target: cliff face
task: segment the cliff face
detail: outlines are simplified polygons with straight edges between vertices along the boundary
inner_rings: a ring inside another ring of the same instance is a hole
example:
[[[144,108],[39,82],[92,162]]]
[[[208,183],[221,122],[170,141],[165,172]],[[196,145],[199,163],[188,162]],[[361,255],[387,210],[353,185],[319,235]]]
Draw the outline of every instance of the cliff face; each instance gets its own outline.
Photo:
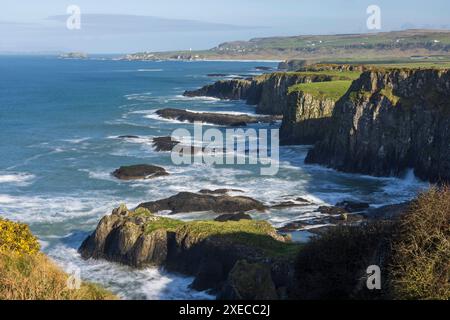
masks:
[[[306,144],[313,144],[321,140],[325,137],[326,129],[330,125],[331,117],[334,107],[336,101],[332,99],[323,99],[315,97],[313,95],[302,92],[293,92],[287,96],[287,106],[283,113],[283,119],[280,132],[281,143],[285,145]]]
[[[191,91],[186,91],[184,95],[190,97],[204,96],[213,97],[221,99],[238,100],[246,100],[247,104],[257,106],[256,111],[261,114],[282,115],[287,105],[287,93],[290,86],[301,83],[306,83],[327,81],[331,81],[334,77],[323,74],[313,74],[285,73],[279,72],[255,77],[251,80],[238,80],[218,81],[213,84],[205,86],[197,90]]]
[[[261,82],[261,94],[258,101],[256,111],[261,114],[282,115],[287,108],[288,102],[288,90],[291,86],[302,83],[307,83],[329,81],[333,80],[332,76],[326,75],[308,75],[296,73],[274,73],[268,76],[267,76],[265,80]]]
[[[317,163],[348,172],[355,172],[380,176],[397,175],[408,168],[413,168],[417,176],[426,180],[437,181],[450,181],[450,70],[373,70],[366,72],[352,84],[351,88],[335,106],[329,130],[325,138],[310,151],[306,159],[306,163]]]
[[[191,91],[186,91],[183,95],[190,97],[196,97],[200,96],[213,97],[220,99],[235,100],[242,100],[246,99],[251,94],[250,92],[252,88],[252,80],[242,80],[238,80],[218,81],[213,84],[205,86],[197,90]]]

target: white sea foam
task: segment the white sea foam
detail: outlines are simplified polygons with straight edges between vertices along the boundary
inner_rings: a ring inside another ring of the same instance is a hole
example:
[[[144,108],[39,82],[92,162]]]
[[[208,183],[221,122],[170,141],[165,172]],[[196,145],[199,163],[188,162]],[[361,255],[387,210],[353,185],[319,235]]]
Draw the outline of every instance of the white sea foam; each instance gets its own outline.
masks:
[[[0,184],[11,184],[21,186],[25,186],[31,184],[35,177],[34,175],[26,173],[16,173],[0,172]]]
[[[203,96],[189,97],[181,95],[176,95],[175,98],[177,100],[195,100],[211,102],[226,101],[218,98],[213,97]]]
[[[165,70],[161,69],[139,69],[136,71],[141,72],[161,72]]]
[[[81,279],[88,281],[98,283],[109,289],[124,299],[139,299],[156,300],[165,299],[170,300],[193,299],[200,299],[204,300],[213,299],[214,297],[203,292],[198,292],[188,288],[194,278],[178,276],[155,268],[149,268],[141,270],[132,269],[132,268],[104,261],[94,260],[83,261],[75,249],[59,245],[48,251],[51,257],[68,272],[73,272],[74,268],[79,268]]]

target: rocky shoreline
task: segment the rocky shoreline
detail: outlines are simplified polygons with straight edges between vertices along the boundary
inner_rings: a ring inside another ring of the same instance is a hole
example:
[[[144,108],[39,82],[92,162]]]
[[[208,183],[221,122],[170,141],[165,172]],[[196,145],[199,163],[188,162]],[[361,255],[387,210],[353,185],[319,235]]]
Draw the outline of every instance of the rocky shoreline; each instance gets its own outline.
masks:
[[[283,144],[310,144],[315,146],[308,152],[305,163],[316,163],[347,172],[364,173],[379,176],[397,175],[411,167],[420,178],[434,182],[450,181],[450,125],[449,114],[450,70],[369,69],[354,66],[318,65],[304,67],[301,71],[286,73],[279,72],[244,80],[219,81],[195,91],[186,91],[184,96],[211,96],[223,99],[244,99],[249,104],[257,104],[256,111],[267,115],[261,117],[212,113],[198,113],[175,109],[158,110],[156,114],[165,118],[191,122],[199,121],[228,126],[244,126],[250,123],[273,122],[277,115],[282,115],[281,136]],[[379,230],[378,225],[388,224],[389,228],[408,213],[414,202],[373,208],[368,203],[344,201],[332,206],[320,206],[310,212],[315,214],[315,219],[294,221],[280,228],[276,229],[267,222],[256,219],[258,214],[270,210],[312,205],[308,200],[300,198],[269,205],[243,195],[233,196],[228,193],[242,193],[242,190],[216,189],[196,192],[182,192],[167,198],[141,203],[134,211],[122,206],[101,220],[96,229],[82,244],[79,251],[84,259],[104,259],[139,268],[155,266],[194,277],[191,287],[197,290],[208,290],[220,299],[290,299],[299,297],[298,289],[304,281],[296,268],[296,260],[304,245],[292,242],[289,233],[306,230],[315,235],[315,243],[341,228],[350,228],[355,234],[372,225],[384,236],[384,226]],[[147,165],[118,168],[113,174],[120,179],[141,179],[168,174],[163,168]],[[187,222],[171,218],[179,213],[209,212],[218,215],[215,220]],[[155,137],[152,144],[157,151],[169,151],[180,142],[167,137]],[[302,292],[300,298],[310,297],[309,293]],[[320,224],[321,228],[311,229]],[[307,263],[301,259],[300,265]]]

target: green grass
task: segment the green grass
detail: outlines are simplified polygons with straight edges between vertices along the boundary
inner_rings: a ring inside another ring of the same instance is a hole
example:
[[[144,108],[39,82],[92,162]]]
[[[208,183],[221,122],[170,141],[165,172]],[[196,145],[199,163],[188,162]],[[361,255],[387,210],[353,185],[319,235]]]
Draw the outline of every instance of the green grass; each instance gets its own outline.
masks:
[[[160,230],[164,230],[177,233],[177,236],[183,237],[188,237],[196,242],[202,241],[208,238],[220,239],[221,241],[237,243],[259,249],[266,255],[272,257],[281,257],[294,258],[301,246],[295,243],[279,241],[273,237],[278,236],[275,229],[266,221],[248,220],[222,222],[212,221],[195,221],[185,222],[178,220],[159,216],[157,220],[147,222],[145,229],[147,234]]]
[[[289,93],[298,92],[303,92],[306,94],[310,94],[317,98],[322,99],[330,99],[336,101],[340,99],[349,89],[353,81],[343,80],[340,81],[318,82],[314,83],[310,83],[298,84],[293,86],[289,88]]]
[[[158,219],[147,224],[145,228],[145,233],[149,234],[155,231],[160,230],[172,231],[173,232],[177,230],[177,228],[185,224],[185,223],[179,220],[163,217],[159,217]]]

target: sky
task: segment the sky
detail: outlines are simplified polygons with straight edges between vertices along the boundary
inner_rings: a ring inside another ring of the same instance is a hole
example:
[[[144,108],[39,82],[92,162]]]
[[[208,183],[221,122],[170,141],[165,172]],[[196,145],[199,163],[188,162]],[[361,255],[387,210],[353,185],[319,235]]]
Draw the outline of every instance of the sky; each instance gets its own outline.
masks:
[[[358,33],[368,32],[366,22],[368,17],[366,10],[369,5],[378,5],[381,10],[382,31],[400,30],[411,28],[431,28],[450,29],[450,1],[446,0],[312,0],[170,0],[38,0],[3,0],[0,4],[0,52],[48,52],[81,51],[91,53],[127,53],[144,51],[195,50],[212,48],[225,41],[246,40],[256,37],[319,34]],[[71,5],[79,6],[81,13],[81,29],[70,30],[66,28],[67,8]]]

